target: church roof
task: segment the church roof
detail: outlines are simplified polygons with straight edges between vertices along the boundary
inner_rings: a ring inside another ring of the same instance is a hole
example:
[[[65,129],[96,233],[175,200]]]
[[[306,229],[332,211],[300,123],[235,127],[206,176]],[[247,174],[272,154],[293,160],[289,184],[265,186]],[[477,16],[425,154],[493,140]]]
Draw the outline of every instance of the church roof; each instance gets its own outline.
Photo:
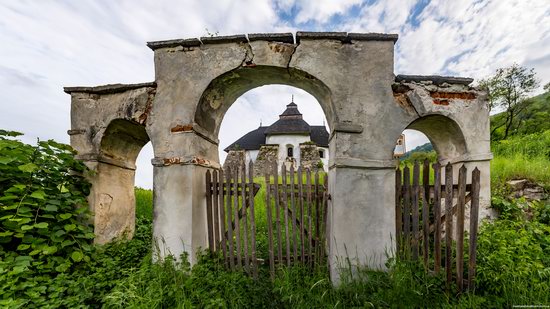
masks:
[[[310,137],[311,141],[317,144],[317,146],[322,147],[327,147],[328,149],[329,138],[329,134],[325,126],[311,126]]]
[[[266,141],[265,130],[269,127],[265,126],[261,126],[254,130],[249,132],[230,145],[223,150],[227,152],[231,150],[259,150],[261,145],[265,144]]]
[[[310,131],[310,127],[308,123],[304,121],[302,115],[299,111],[296,104],[293,102],[291,102],[283,113],[279,115],[279,119],[268,128],[265,133],[269,135],[284,134],[298,134],[309,135]]]
[[[227,152],[231,150],[259,150],[261,145],[266,144],[266,135],[278,135],[291,134],[310,135],[310,139],[320,147],[328,147],[329,134],[324,126],[310,126],[307,122],[303,120],[302,115],[299,111],[295,103],[291,102],[283,113],[279,115],[279,120],[278,120],[270,126],[261,126],[255,130],[249,132],[223,150]]]

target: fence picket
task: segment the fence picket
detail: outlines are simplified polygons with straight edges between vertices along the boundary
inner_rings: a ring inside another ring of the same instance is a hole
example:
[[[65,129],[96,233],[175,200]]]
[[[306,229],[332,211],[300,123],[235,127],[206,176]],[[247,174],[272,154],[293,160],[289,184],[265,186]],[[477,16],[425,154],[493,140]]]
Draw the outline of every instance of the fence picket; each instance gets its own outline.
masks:
[[[287,200],[288,194],[287,181],[286,166],[282,163],[281,170],[281,174],[283,186],[283,200],[282,198],[283,206],[283,212],[285,229],[286,251],[286,258],[287,266],[290,266],[291,262],[290,258],[291,258],[290,238],[289,231],[288,205],[288,198]]]
[[[308,264],[313,267],[312,251],[313,253],[313,242],[312,231],[313,233],[312,226],[313,221],[312,218],[312,199],[311,176],[311,171],[308,167],[308,169],[306,169],[306,175],[307,197],[308,220]]]
[[[466,175],[467,169],[463,164],[459,170],[458,181],[457,211],[456,238],[456,260],[457,282],[457,286],[460,293],[463,289],[463,283],[464,241],[464,228],[465,206],[466,184]]]
[[[441,167],[439,163],[433,164],[434,176],[434,188],[433,207],[435,231],[434,234],[434,270],[436,274],[439,273],[441,265]]]
[[[400,255],[402,239],[402,226],[403,220],[402,209],[401,204],[402,206],[402,187],[401,183],[402,177],[401,171],[398,166],[396,170],[395,181],[396,179],[395,188],[395,210],[396,216],[395,220],[396,230],[395,236],[396,242],[396,248],[397,255]]]
[[[410,245],[410,236],[411,232],[410,227],[410,215],[411,217],[410,210],[411,193],[410,182],[410,170],[408,166],[405,166],[403,173],[404,173],[403,180],[404,185],[403,188],[404,192],[403,205],[403,211],[404,225],[403,229],[404,233],[404,240],[403,242],[404,246],[403,250],[409,251]]]
[[[420,194],[419,179],[420,174],[419,169],[419,165],[417,161],[415,161],[413,169],[413,175],[412,198],[412,227],[413,231],[412,248],[412,256],[413,260],[417,260],[419,255],[419,198]]]
[[[445,168],[445,232],[445,264],[447,284],[447,289],[449,289],[452,278],[452,234],[453,220],[452,216],[453,196],[453,169],[450,161]]]
[[[237,267],[239,270],[242,266],[241,251],[241,237],[239,209],[239,196],[238,191],[239,183],[238,185],[239,178],[238,176],[239,172],[238,168],[235,168],[234,175],[233,189],[234,217],[234,225],[230,226],[234,229],[236,248]]]
[[[272,181],[269,169],[265,171],[267,225],[268,239],[269,269],[271,277],[274,278],[276,263],[283,263],[290,267],[293,263],[323,265],[330,244],[327,239],[328,193],[328,181],[326,173],[321,180],[319,171],[315,171],[314,180],[309,169],[303,170],[300,166],[295,172],[292,167],[288,176],[285,166],[281,166],[281,175],[278,175],[278,167],[273,165],[275,174]],[[225,266],[232,270],[244,270],[254,278],[258,276],[258,263],[263,263],[257,257],[255,210],[254,198],[259,189],[258,185],[254,183],[254,165],[252,161],[248,165],[248,171],[246,165],[218,171],[209,171],[205,172],[206,198],[206,218],[208,242],[213,253],[223,251]],[[281,230],[281,211],[284,216],[284,236]],[[277,208],[277,220],[273,216],[274,206]],[[275,233],[274,222],[277,226],[279,237]],[[277,237],[278,248],[276,248],[275,239]],[[287,254],[283,255],[283,245]],[[276,258],[277,250],[281,258]],[[307,178],[304,185],[303,177]],[[277,183],[282,179],[282,184]]]
[[[227,167],[226,182],[226,198],[227,212],[226,210],[227,219],[226,223],[227,229],[227,239],[229,246],[229,264],[232,271],[235,267],[234,254],[233,238],[232,217],[232,211],[231,188],[231,184],[232,178],[231,173],[231,169]]]
[[[275,183],[274,188],[275,202],[276,224],[277,232],[278,254],[278,262],[279,264],[283,263],[283,257],[282,252],[283,248],[282,239],[281,217],[281,210],[279,190],[278,191],[279,186],[278,183],[279,179],[277,163],[274,161],[274,181]]]
[[[423,163],[423,167],[422,192],[422,214],[423,248],[423,258],[424,266],[426,270],[428,269],[429,247],[429,228],[430,224],[429,219],[429,213],[430,193],[429,195],[430,187],[429,179],[430,173],[430,167],[429,160],[426,158]]]
[[[207,235],[208,239],[209,249],[211,252],[215,252],[214,251],[213,230],[212,229],[213,226],[212,221],[212,186],[211,175],[210,170],[207,170],[206,175],[206,182],[207,194],[206,199],[207,207],[206,205],[207,221]]]
[[[305,263],[305,257],[304,228],[305,230],[304,221],[304,209],[303,186],[303,173],[301,165],[298,169],[298,198],[300,213],[300,242],[301,260],[301,264]]]
[[[244,253],[244,265],[246,272],[250,273],[249,261],[250,261],[248,246],[248,210],[246,206],[247,197],[246,182],[246,165],[243,163],[241,171],[241,198],[242,204],[241,213],[243,221],[242,223],[243,229],[243,233],[242,238]],[[252,193],[253,191],[249,192]]]
[[[254,169],[252,160],[249,164],[249,179],[248,190],[250,222],[251,242],[251,256],[252,260],[251,261],[253,276],[255,278],[257,278],[257,274],[258,272],[257,268],[256,249],[256,232],[255,213],[254,196],[255,198],[254,190],[254,186],[253,171]],[[269,220],[268,224],[271,224],[271,220]],[[272,251],[272,242],[271,244],[271,253]],[[270,208],[270,204],[266,204],[269,205]]]
[[[458,293],[463,292],[466,283],[468,289],[473,289],[476,263],[476,251],[478,230],[480,175],[479,171],[476,167],[472,173],[471,184],[467,184],[467,169],[463,164],[458,171],[458,177],[454,178],[452,163],[447,163],[444,167],[437,162],[432,165],[434,172],[434,184],[430,186],[429,181],[431,172],[429,162],[425,159],[423,166],[422,185],[418,185],[420,196],[415,196],[418,182],[417,171],[419,167],[416,163],[413,168],[412,189],[410,185],[410,170],[406,165],[402,174],[398,167],[395,172],[396,198],[396,234],[403,233],[403,241],[399,253],[407,258],[409,253],[414,259],[416,254],[415,244],[417,240],[422,240],[423,263],[428,271],[430,266],[429,262],[431,257],[429,239],[430,233],[434,231],[433,242],[434,271],[436,275],[441,271],[441,267],[445,267],[447,291],[452,283],[456,283]],[[471,202],[470,210],[469,257],[467,267],[467,280],[465,279],[464,242],[465,217],[466,205]],[[418,205],[417,198],[422,198],[422,215],[421,230],[417,233],[415,209]],[[433,211],[434,222],[430,225],[430,211]],[[453,239],[456,239],[456,250],[453,250]],[[442,257],[442,248],[444,242],[445,247],[444,257]],[[410,237],[411,217],[413,237]],[[400,210],[403,210],[401,222],[399,215]],[[429,202],[433,198],[433,207]],[[456,224],[454,220],[453,215],[456,215]],[[454,206],[453,198],[457,198]],[[402,231],[398,231],[400,227],[404,227]],[[457,276],[452,278],[455,271]],[[457,183],[453,184],[453,177]],[[444,206],[441,200],[445,199]]]
[[[214,247],[214,251],[218,251],[220,245],[219,242],[219,234],[220,236],[219,226],[219,199],[218,194],[219,190],[219,186],[218,173],[216,169],[213,172],[212,192],[213,210],[213,216],[214,218],[213,223],[214,231],[213,229]]]
[[[223,170],[220,170],[219,177],[219,192],[218,196],[219,200],[220,222],[220,229],[221,245],[223,256],[226,266],[228,266],[227,255],[227,250],[226,223],[224,197],[225,193],[224,188],[224,175]]]
[[[271,189],[271,177],[269,173],[269,169],[266,169],[265,173],[266,193],[266,210],[267,216],[268,238],[268,249],[270,269],[270,275],[272,279],[274,278],[275,266],[274,261],[273,238],[272,214],[271,197],[270,198]],[[274,179],[277,180],[277,178]]]
[[[471,194],[472,196],[470,208],[470,228],[469,251],[469,258],[468,281],[468,289],[473,290],[474,288],[474,281],[476,269],[476,254],[478,225],[479,205],[480,179],[480,171],[476,167],[472,173],[472,189]]]
[[[321,241],[320,245],[321,247],[321,263],[323,263],[327,250],[327,246],[328,240],[326,236],[327,234],[327,230],[326,230],[328,225],[327,221],[328,203],[328,177],[325,173],[324,178],[323,198],[322,203],[322,226]]]
[[[314,179],[315,183],[315,263],[317,266],[320,262],[319,255],[320,257],[320,245],[319,247],[320,241],[320,205],[319,196],[320,192],[319,187],[319,174],[318,169],[315,173]]]
[[[292,216],[292,235],[293,255],[294,261],[298,261],[298,257],[297,230],[297,226],[296,222],[297,218],[297,207],[295,197],[295,172],[293,164],[290,168],[290,196]]]

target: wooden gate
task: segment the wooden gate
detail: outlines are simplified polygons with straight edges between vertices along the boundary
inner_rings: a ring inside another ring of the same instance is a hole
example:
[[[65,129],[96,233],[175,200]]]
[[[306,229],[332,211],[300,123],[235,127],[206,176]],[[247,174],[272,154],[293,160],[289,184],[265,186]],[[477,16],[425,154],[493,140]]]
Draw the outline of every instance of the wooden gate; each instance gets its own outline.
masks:
[[[439,273],[444,267],[448,289],[454,280],[460,293],[466,287],[472,290],[475,273],[478,224],[480,180],[480,171],[476,168],[472,171],[471,184],[466,183],[467,170],[464,165],[459,169],[457,182],[453,185],[453,168],[449,162],[445,167],[444,180],[442,180],[442,166],[438,163],[431,165],[425,160],[422,167],[422,182],[420,182],[420,165],[416,161],[413,167],[412,182],[409,167],[405,167],[402,172],[398,167],[396,171],[396,228],[398,255],[416,260],[421,256],[426,270]],[[469,205],[469,230],[468,263],[465,270],[464,251],[466,212]],[[431,173],[434,181],[430,184]]]
[[[288,172],[284,164],[279,172],[275,164],[262,177],[253,178],[254,165],[250,161],[247,173],[244,165],[234,170],[207,171],[206,176],[207,222],[209,247],[212,252],[219,252],[223,255],[226,266],[232,269],[244,270],[256,277],[258,270],[258,265],[268,263],[273,277],[276,266],[289,266],[296,263],[311,266],[321,265],[326,258],[327,245],[326,234],[327,203],[329,199],[326,174],[313,173],[308,169],[304,171],[300,167],[296,172],[292,166]],[[260,189],[260,182],[265,182],[264,191],[265,197],[254,198]],[[257,238],[267,241],[267,246],[258,246]]]
[[[292,166],[288,174],[285,165],[281,166],[280,175],[275,164],[270,172],[265,172],[266,186],[266,211],[268,242],[268,258],[272,275],[277,265],[285,265],[289,266],[293,263],[298,263],[312,267],[322,265],[328,249],[326,236],[327,216],[327,208],[329,197],[327,185],[327,175],[323,172],[322,181],[318,170],[313,174],[309,169],[303,170],[300,166],[296,172]]]

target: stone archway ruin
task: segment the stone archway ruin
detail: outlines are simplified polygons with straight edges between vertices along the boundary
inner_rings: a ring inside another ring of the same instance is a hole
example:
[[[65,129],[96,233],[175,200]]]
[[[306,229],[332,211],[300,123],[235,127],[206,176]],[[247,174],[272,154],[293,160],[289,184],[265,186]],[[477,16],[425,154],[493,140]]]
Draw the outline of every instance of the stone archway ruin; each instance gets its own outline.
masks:
[[[96,242],[103,243],[133,231],[133,189],[135,155],[148,140],[152,141],[154,152],[154,236],[163,254],[188,252],[192,264],[198,249],[207,247],[204,180],[206,170],[220,168],[218,153],[218,132],[224,114],[240,95],[253,88],[269,84],[286,84],[303,89],[316,97],[325,112],[331,129],[330,138],[329,186],[332,200],[329,206],[329,229],[331,276],[337,281],[337,260],[347,255],[358,263],[383,268],[387,252],[392,252],[395,227],[395,200],[393,147],[403,129],[412,128],[425,132],[438,148],[440,159],[457,165],[476,165],[482,172],[481,204],[488,207],[490,199],[489,176],[489,112],[485,94],[469,86],[471,79],[450,77],[394,75],[394,46],[398,35],[388,34],[332,32],[297,32],[295,38],[291,33],[275,34],[254,34],[152,42],[147,45],[154,51],[155,67],[155,83],[124,85],[119,84],[94,87],[67,87],[64,91],[71,94],[71,144],[78,152],[78,157],[97,173],[90,179],[93,185],[89,200],[91,209],[95,211]]]

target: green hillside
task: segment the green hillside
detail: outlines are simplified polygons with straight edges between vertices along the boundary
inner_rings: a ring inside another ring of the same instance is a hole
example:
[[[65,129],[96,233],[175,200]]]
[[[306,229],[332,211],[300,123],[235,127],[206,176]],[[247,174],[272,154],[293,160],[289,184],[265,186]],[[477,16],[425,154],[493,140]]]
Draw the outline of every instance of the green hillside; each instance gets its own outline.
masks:
[[[541,132],[543,132],[550,129],[550,92],[546,92],[544,93],[529,99],[524,102],[524,111],[514,119],[511,130],[511,135],[523,135]],[[491,116],[491,136],[492,140],[500,140],[504,135],[505,126],[501,125],[505,122],[506,116],[505,111]]]

